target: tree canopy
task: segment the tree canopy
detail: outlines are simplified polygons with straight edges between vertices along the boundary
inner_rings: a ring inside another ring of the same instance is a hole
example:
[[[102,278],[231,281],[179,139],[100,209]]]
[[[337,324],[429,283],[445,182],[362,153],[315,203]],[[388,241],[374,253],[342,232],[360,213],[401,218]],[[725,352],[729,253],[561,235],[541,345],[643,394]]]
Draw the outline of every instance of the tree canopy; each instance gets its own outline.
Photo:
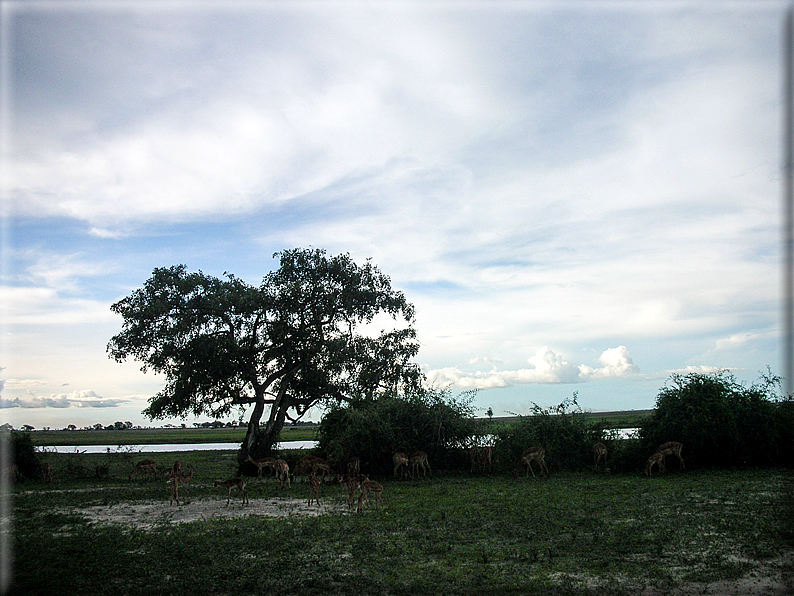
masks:
[[[143,412],[151,419],[205,414],[216,418],[227,415],[236,407],[253,406],[240,459],[271,449],[286,419],[297,420],[313,406],[326,402],[372,399],[382,392],[403,390],[421,385],[420,369],[411,361],[418,351],[413,307],[370,260],[359,266],[346,254],[329,257],[323,249],[292,249],[276,253],[280,267],[266,275],[259,287],[251,286],[227,272],[221,279],[198,272],[190,273],[184,265],[156,269],[142,287],[110,307],[123,317],[123,329],[108,342],[108,355],[120,363],[131,357],[141,362],[143,372],[150,370],[165,376],[166,384]],[[380,314],[390,315],[395,327],[375,333],[367,326]],[[267,406],[271,408],[263,430],[259,425]]]

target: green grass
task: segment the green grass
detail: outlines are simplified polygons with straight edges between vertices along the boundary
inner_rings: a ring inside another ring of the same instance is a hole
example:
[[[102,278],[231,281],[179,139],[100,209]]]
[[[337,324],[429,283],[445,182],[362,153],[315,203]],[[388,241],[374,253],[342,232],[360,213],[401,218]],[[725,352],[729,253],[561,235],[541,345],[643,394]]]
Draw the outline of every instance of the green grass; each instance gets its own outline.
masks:
[[[246,428],[190,429],[156,429],[109,430],[39,431],[29,433],[35,446],[66,446],[107,444],[112,445],[182,444],[195,443],[232,442],[242,443],[246,433]],[[312,440],[316,438],[317,426],[303,426],[293,427],[289,426],[282,429],[281,441]]]
[[[296,594],[526,594],[635,594],[650,586],[663,591],[692,582],[735,580],[765,565],[779,566],[777,555],[794,550],[794,530],[790,517],[794,480],[790,470],[692,471],[659,476],[559,473],[546,480],[476,477],[454,472],[422,481],[397,482],[384,477],[384,509],[368,509],[361,515],[324,515],[319,517],[259,518],[158,525],[148,532],[123,526],[93,526],[65,509],[167,498],[161,482],[126,481],[134,456],[49,455],[57,476],[55,486],[28,481],[16,487],[13,546],[16,557],[15,593],[168,594],[226,594],[249,593]],[[191,490],[192,499],[214,499],[223,507],[221,491],[212,488],[211,478],[224,476],[235,467],[234,452],[188,452],[179,456],[200,474]],[[251,499],[288,495],[306,498],[306,486],[299,483],[282,492],[272,480],[251,479]],[[69,457],[89,467],[108,461],[110,476],[102,479],[64,479]],[[338,485],[322,485],[323,501],[344,500]],[[160,455],[165,466],[174,458]],[[792,574],[791,564],[778,570]]]

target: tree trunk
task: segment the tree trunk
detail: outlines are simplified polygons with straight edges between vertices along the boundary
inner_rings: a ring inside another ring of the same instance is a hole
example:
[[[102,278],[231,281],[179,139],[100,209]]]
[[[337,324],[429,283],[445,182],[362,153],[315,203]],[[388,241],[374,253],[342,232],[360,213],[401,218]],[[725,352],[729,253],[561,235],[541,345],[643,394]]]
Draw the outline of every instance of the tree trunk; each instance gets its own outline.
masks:
[[[253,458],[265,457],[271,454],[283,427],[289,403],[286,393],[286,383],[283,383],[278,395],[271,407],[270,416],[264,429],[260,428],[260,422],[265,409],[264,390],[257,390],[256,404],[249,421],[246,435],[238,453],[238,463],[241,467],[246,461],[249,455]]]

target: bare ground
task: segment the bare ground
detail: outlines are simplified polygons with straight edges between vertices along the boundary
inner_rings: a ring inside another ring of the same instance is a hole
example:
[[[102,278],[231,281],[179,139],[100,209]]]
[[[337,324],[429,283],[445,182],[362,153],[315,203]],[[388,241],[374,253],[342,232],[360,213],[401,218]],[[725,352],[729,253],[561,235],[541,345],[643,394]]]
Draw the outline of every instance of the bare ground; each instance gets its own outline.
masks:
[[[272,498],[268,499],[251,498],[247,505],[242,505],[242,498],[233,496],[228,508],[222,499],[198,499],[186,501],[179,505],[170,505],[168,501],[150,501],[122,503],[70,509],[69,513],[75,513],[88,517],[91,523],[103,524],[110,523],[129,525],[141,529],[148,529],[166,523],[184,523],[204,520],[223,519],[233,519],[253,516],[284,517],[293,515],[304,516],[316,516],[324,514],[346,514],[348,510],[346,505],[331,501],[322,502],[320,506],[307,504],[307,499]]]

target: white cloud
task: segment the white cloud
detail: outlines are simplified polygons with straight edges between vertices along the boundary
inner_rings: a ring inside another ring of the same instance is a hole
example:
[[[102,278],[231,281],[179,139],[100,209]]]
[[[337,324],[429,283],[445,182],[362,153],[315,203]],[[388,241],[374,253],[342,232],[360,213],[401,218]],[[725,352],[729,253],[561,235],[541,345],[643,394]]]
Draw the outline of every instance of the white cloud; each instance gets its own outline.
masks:
[[[53,394],[47,397],[34,396],[29,398],[17,397],[13,399],[0,399],[0,408],[17,408],[30,409],[53,408],[59,409],[68,408],[73,406],[83,408],[95,408],[118,407],[127,403],[130,399],[114,399],[104,398],[89,389],[65,394]]]
[[[577,381],[577,369],[560,355],[556,353],[548,347],[544,346],[537,351],[528,361],[533,367],[514,370],[500,370],[465,372],[455,367],[430,370],[427,374],[428,380],[435,385],[449,385],[463,389],[479,388],[484,389],[526,384],[569,383]]]
[[[731,368],[706,365],[690,365],[683,368],[665,371],[665,376],[676,374],[686,375],[687,374],[711,374],[719,372],[722,370],[732,370]]]
[[[604,365],[600,368],[595,368],[585,365],[579,365],[580,375],[584,378],[616,378],[627,377],[639,374],[639,367],[635,365],[626,347],[622,345],[617,347],[608,349],[603,352],[597,360]]]

